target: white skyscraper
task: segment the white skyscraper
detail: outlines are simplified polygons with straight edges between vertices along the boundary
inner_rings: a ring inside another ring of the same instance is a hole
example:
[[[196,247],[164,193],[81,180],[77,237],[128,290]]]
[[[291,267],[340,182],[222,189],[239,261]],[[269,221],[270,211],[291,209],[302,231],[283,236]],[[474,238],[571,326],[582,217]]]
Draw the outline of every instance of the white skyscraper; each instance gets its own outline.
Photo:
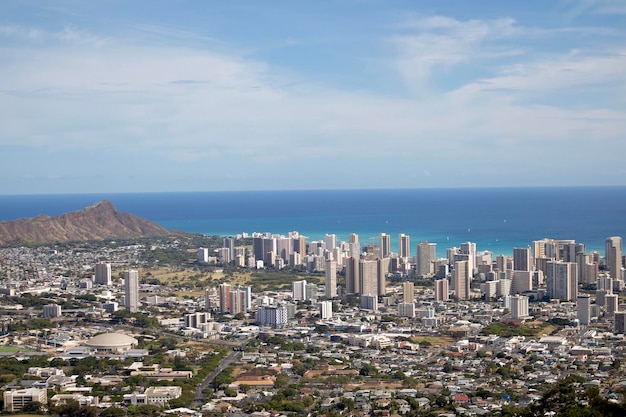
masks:
[[[197,260],[200,263],[208,263],[209,256],[208,249],[209,248],[202,248],[202,247],[198,249]]]
[[[575,301],[577,297],[578,280],[577,277],[577,264],[571,262],[551,261],[547,263],[547,270],[546,277],[547,291],[549,298],[559,299],[565,301]]]
[[[332,309],[332,301],[322,301],[320,304],[320,318],[324,320],[331,319],[332,317],[333,310]]]
[[[332,251],[337,246],[336,235],[334,234],[326,234],[325,237],[325,246],[327,251]]]
[[[420,242],[416,248],[416,272],[419,277],[425,277],[433,275],[433,262],[436,258],[436,244],[427,242]]]
[[[529,307],[529,302],[528,297],[519,295],[510,296],[510,305],[511,317],[514,319],[523,319],[528,317]]]
[[[306,292],[307,282],[306,280],[302,280],[300,281],[296,281],[292,283],[292,296],[293,300],[298,301],[302,301],[306,300]]]
[[[477,252],[476,247],[476,243],[470,242],[461,243],[460,252],[462,254],[468,255],[468,270],[470,281],[476,272],[476,254]]]
[[[390,236],[384,233],[381,233],[379,237],[380,255],[381,258],[389,257],[390,253],[391,253],[390,248]]]
[[[337,263],[333,260],[327,260],[325,267],[325,296],[328,298],[332,298],[337,297]]]
[[[605,259],[606,265],[611,277],[615,280],[622,280],[622,271],[621,273],[622,265],[622,238],[617,236],[613,237],[608,237],[605,242]]]
[[[138,271],[134,270],[124,271],[125,297],[125,308],[131,312],[138,312],[139,300],[139,280]]]

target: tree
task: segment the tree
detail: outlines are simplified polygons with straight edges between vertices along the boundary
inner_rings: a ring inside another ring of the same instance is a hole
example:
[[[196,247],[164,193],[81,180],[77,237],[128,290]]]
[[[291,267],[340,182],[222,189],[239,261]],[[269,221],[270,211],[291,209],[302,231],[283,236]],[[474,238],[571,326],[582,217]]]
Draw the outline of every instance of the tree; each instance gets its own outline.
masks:
[[[159,406],[153,405],[138,405],[132,414],[135,416],[142,417],[156,417],[160,415],[161,413],[161,409]]]
[[[43,404],[40,404],[42,403],[35,401],[31,401],[33,402],[26,403],[22,409],[23,412],[28,413],[41,413],[43,410]]]
[[[282,388],[286,386],[288,382],[288,378],[286,374],[284,373],[279,373],[276,377],[274,383],[274,388]]]
[[[127,415],[127,411],[128,410],[117,407],[114,406],[112,407],[107,408],[100,413],[99,417],[124,417]]]
[[[375,366],[370,364],[366,364],[360,369],[359,374],[359,375],[364,376],[374,376],[378,375],[378,370]]]

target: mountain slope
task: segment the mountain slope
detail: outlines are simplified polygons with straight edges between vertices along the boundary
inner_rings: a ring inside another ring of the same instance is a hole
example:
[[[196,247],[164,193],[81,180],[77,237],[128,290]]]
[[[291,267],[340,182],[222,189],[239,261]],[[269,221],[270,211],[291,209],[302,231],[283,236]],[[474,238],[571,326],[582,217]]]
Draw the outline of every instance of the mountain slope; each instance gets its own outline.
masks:
[[[59,242],[99,240],[142,237],[165,236],[174,232],[132,214],[118,212],[109,201],[105,200],[80,210],[71,212],[55,217],[41,215],[34,218],[27,218],[10,221],[0,222],[0,244],[5,244],[16,241],[24,241],[36,244]]]

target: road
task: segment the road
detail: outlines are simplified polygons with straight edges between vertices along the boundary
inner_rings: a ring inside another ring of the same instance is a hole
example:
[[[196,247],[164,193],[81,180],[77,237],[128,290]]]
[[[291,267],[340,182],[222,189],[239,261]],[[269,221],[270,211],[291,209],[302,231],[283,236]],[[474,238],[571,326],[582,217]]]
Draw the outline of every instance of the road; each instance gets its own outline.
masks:
[[[194,399],[192,403],[191,408],[196,409],[200,409],[204,402],[204,397],[203,390],[210,385],[217,375],[238,359],[242,352],[240,351],[231,351],[228,355],[221,360],[217,368],[212,371],[199,385],[196,389],[194,395]]]

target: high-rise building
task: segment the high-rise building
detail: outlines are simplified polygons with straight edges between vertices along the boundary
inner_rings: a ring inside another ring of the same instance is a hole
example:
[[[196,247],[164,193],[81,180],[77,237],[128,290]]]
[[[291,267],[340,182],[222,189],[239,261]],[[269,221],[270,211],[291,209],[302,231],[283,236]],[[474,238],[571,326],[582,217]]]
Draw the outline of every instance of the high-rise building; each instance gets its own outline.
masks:
[[[337,265],[336,261],[332,260],[326,260],[325,271],[325,297],[332,298],[337,297]]]
[[[387,275],[390,269],[390,262],[391,258],[379,258],[376,260],[377,266],[377,295],[386,295],[386,281]]]
[[[540,258],[548,258],[553,260],[557,260],[558,254],[555,243],[556,242],[552,239],[545,238],[537,241],[533,241],[533,256],[535,259]]]
[[[317,284],[313,283],[307,283],[305,289],[305,300],[308,300],[317,301],[318,297],[318,289]]]
[[[349,236],[349,243],[359,243],[358,235],[354,233],[351,233]]]
[[[307,282],[306,280],[302,280],[300,281],[296,281],[292,283],[292,297],[294,301],[302,301],[306,300],[306,290]]]
[[[534,272],[529,270],[512,270],[511,273],[511,294],[515,295],[518,294],[522,294],[527,291],[531,291],[533,288],[533,280]]]
[[[239,313],[245,313],[248,307],[247,298],[248,294],[247,291],[241,288],[231,289],[230,294],[230,314],[235,315]]]
[[[462,261],[456,261],[454,264],[454,288],[455,298],[461,300],[466,300],[470,298],[470,273],[469,262],[466,260]]]
[[[208,248],[202,248],[202,247],[198,249],[197,258],[197,262],[205,264],[208,263],[209,259],[209,257]]]
[[[614,334],[619,334],[626,335],[626,312],[616,312],[614,318]]]
[[[223,314],[231,312],[231,299],[230,295],[231,289],[231,285],[223,283],[218,286],[219,304],[219,312]]]
[[[530,252],[530,247],[525,248],[513,248],[513,261],[514,265],[513,269],[517,271],[531,271],[532,269],[531,265],[532,263]]]
[[[408,317],[413,318],[416,314],[415,303],[412,302],[410,303],[403,302],[398,304],[398,315],[402,317]]]
[[[508,279],[501,279],[497,281],[496,290],[496,296],[499,297],[504,297],[511,294],[512,280]]]
[[[361,251],[360,243],[358,241],[356,242],[350,242],[348,245],[348,256],[350,257],[359,258]]]
[[[293,246],[294,252],[296,252],[303,256],[307,254],[306,245],[306,238],[303,236],[297,236],[299,237],[294,237]]]
[[[269,252],[277,253],[276,239],[272,237],[265,236],[253,237],[253,253],[256,260],[265,260],[266,254]]]
[[[296,268],[302,265],[302,258],[300,253],[296,252],[295,252],[290,255],[290,257],[288,263],[290,264],[291,268]]]
[[[207,324],[211,319],[210,313],[206,312],[194,312],[196,313],[185,314],[183,317],[183,322],[185,327],[197,328],[198,330],[203,324]]]
[[[97,263],[94,268],[95,278],[95,283],[97,284],[109,286],[112,285],[111,270],[111,263]]]
[[[461,254],[468,255],[467,259],[468,263],[468,271],[470,282],[476,271],[476,256],[477,252],[476,247],[476,243],[470,242],[466,242],[461,244],[460,251]]]
[[[436,244],[427,242],[420,242],[416,247],[416,274],[420,277],[427,277],[433,275],[433,262],[436,258]]]
[[[609,294],[605,295],[605,310],[607,314],[607,315],[612,316],[618,311],[619,311],[619,296],[616,294]]]
[[[360,271],[359,273],[360,266],[359,257],[351,257],[346,260],[346,292],[349,294],[360,294],[361,287],[360,284]]]
[[[255,321],[257,325],[263,326],[267,326],[271,327],[276,328],[282,327],[286,325],[288,321],[288,310],[286,306],[271,306],[265,305],[260,307],[258,311],[255,314]]]
[[[589,294],[579,294],[577,297],[577,318],[581,325],[589,325],[591,317],[591,300]]]
[[[410,258],[410,238],[409,236],[402,233],[398,235],[398,256],[403,259],[405,259],[405,260]]]
[[[125,305],[126,309],[132,313],[138,311],[139,301],[139,280],[138,271],[134,270],[124,271],[125,299]]]
[[[265,266],[274,267],[276,263],[276,252],[272,251],[268,251],[267,253],[266,251],[264,258],[262,258],[263,262],[264,262]]]
[[[332,317],[333,310],[332,307],[332,301],[324,301],[320,302],[320,315],[321,319],[325,320],[333,318]]]
[[[54,304],[48,304],[43,306],[42,310],[42,314],[44,318],[56,318],[61,316],[62,314],[62,309],[60,305]]]
[[[231,262],[234,258],[235,257],[234,248],[235,239],[231,237],[227,237],[223,239],[223,247],[227,249],[228,250],[227,255],[227,259],[228,259],[227,263],[231,263]]]
[[[605,242],[605,262],[608,270],[611,276],[615,280],[623,280],[621,269],[622,271],[622,238],[617,236],[613,237],[608,237]]]
[[[444,302],[449,300],[449,284],[447,278],[437,279],[434,284],[435,300],[437,302]]]
[[[219,294],[216,288],[207,288],[204,295],[205,301],[205,310],[209,311],[213,310],[217,310],[219,307],[219,301],[220,299]]]
[[[510,296],[510,305],[511,317],[514,319],[523,319],[529,317],[529,301],[528,297],[519,295]]]
[[[508,269],[507,266],[507,257],[504,255],[498,255],[496,258],[496,269],[500,271],[505,271]]]
[[[391,253],[390,246],[390,237],[388,234],[382,233],[379,236],[380,257],[383,258],[389,257],[390,253]]]
[[[576,262],[576,255],[581,249],[584,254],[584,245],[575,243],[572,239],[572,241],[564,241],[560,244],[559,249],[559,259],[565,262]]]
[[[407,281],[403,283],[403,302],[406,303],[415,303],[414,283]]]
[[[369,294],[365,294],[361,296],[361,308],[367,310],[378,311],[378,297],[375,295]]]
[[[326,234],[325,237],[325,244],[326,250],[331,251],[336,247],[337,247],[336,235],[334,234]]]
[[[251,308],[252,306],[252,288],[248,286],[240,286],[242,285],[238,286],[238,290],[242,291],[244,292],[244,296],[245,304],[244,309],[247,310]]]
[[[277,254],[276,252],[277,257],[281,259],[286,262],[289,262],[290,256],[294,250],[294,241],[291,237],[280,237],[276,240]]]
[[[378,287],[378,262],[375,260],[359,260],[359,270],[360,294],[366,294],[373,295],[377,296],[379,292]]]
[[[481,284],[481,292],[483,293],[486,300],[490,300],[496,297],[497,291],[497,286],[499,282],[498,280],[491,280]]]
[[[577,297],[578,280],[577,275],[577,264],[572,262],[552,261],[547,263],[546,284],[548,297],[565,301],[575,301]]]

